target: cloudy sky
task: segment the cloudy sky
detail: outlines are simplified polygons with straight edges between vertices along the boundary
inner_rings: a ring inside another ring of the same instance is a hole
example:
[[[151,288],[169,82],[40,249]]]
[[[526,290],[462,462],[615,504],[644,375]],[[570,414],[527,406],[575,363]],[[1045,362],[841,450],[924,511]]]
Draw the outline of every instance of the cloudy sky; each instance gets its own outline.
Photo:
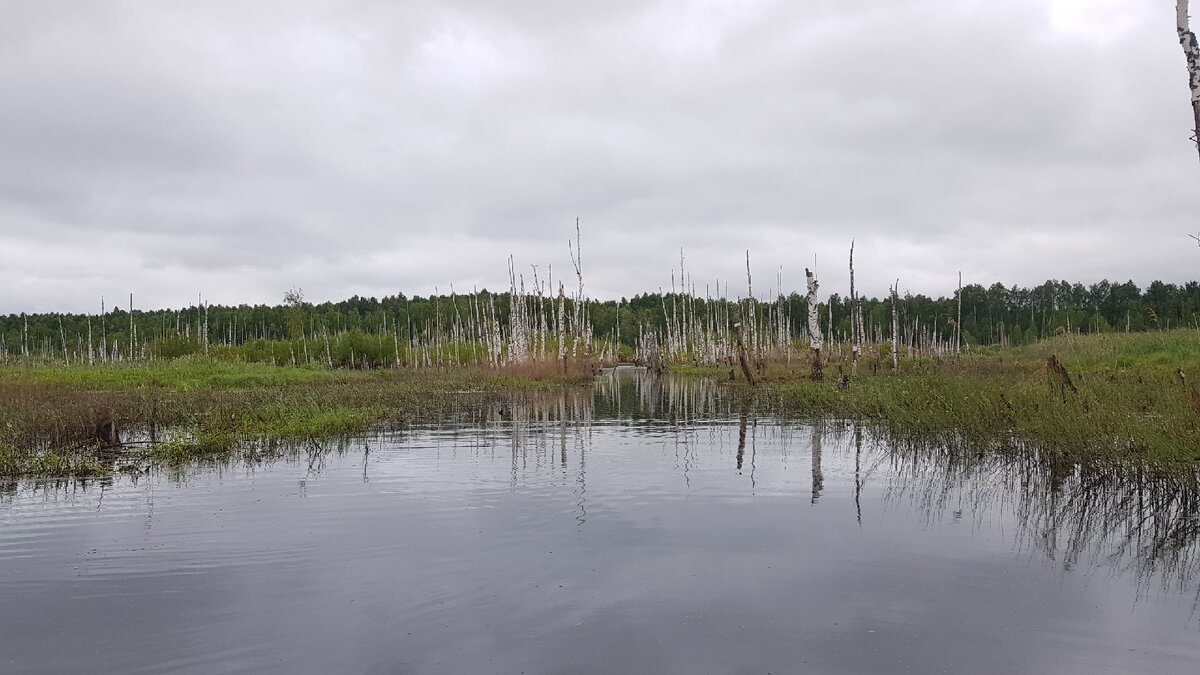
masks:
[[[579,4],[550,0],[101,2],[0,0],[0,312],[95,309],[101,294],[147,307],[180,306],[203,296],[219,303],[279,302],[285,289],[300,285],[311,300],[505,286],[510,253],[523,271],[566,278],[575,217],[582,219],[585,281],[591,296],[614,297],[669,286],[682,247],[699,289],[730,280],[730,293],[744,292],[744,251],[750,249],[758,295],[774,289],[780,268],[786,291],[802,286],[804,268],[815,263],[825,292],[846,292],[846,249],[855,237],[860,287],[880,295],[894,278],[913,292],[950,293],[960,268],[967,282],[1035,283],[1048,278],[1184,281],[1195,277],[1200,251],[1186,233],[1200,231],[1200,162],[1188,139],[1191,123],[1184,59],[1174,34],[1174,1],[1147,0],[612,0]]]

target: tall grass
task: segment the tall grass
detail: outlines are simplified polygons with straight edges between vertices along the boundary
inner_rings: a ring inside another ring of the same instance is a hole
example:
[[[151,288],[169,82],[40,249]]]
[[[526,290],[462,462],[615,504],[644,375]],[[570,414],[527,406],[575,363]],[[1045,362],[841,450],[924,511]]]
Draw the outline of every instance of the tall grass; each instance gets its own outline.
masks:
[[[155,446],[158,457],[217,452],[254,439],[297,439],[324,438],[358,432],[377,424],[399,423],[441,415],[465,405],[478,405],[513,389],[544,388],[588,380],[592,371],[584,364],[572,363],[565,373],[557,364],[525,363],[494,369],[483,367],[444,370],[395,370],[353,371],[230,363],[196,356],[162,362],[116,363],[93,366],[0,366],[0,475],[91,473],[98,467],[83,461],[100,447],[95,435],[96,419],[105,414],[116,420],[123,439],[166,440]]]
[[[768,369],[767,394],[786,412],[814,416],[829,415],[875,421],[898,430],[930,436],[952,436],[984,445],[1034,444],[1045,452],[1073,457],[1135,458],[1156,462],[1200,461],[1200,421],[1176,372],[1180,370],[1200,382],[1200,331],[1189,330],[1123,335],[1067,336],[1016,349],[987,351],[952,359],[902,359],[899,374],[884,368],[864,368],[846,384],[806,382],[802,371],[784,368]],[[1079,391],[1065,389],[1047,372],[1047,361],[1052,354],[1066,367]]]

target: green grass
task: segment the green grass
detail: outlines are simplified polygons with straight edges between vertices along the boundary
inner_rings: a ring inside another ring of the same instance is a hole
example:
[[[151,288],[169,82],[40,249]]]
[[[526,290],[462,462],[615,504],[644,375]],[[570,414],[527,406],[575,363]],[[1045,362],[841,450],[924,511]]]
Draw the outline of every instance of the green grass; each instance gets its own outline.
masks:
[[[761,389],[786,413],[809,416],[836,416],[877,422],[894,430],[934,438],[956,438],[977,445],[1028,445],[1072,459],[1096,458],[1139,459],[1159,463],[1200,461],[1200,415],[1192,407],[1176,372],[1182,368],[1190,382],[1200,383],[1200,331],[1176,330],[1170,332],[1061,337],[1026,347],[940,360],[902,358],[900,373],[890,372],[890,360],[873,369],[870,356],[861,362],[848,387],[837,385],[837,362],[826,366],[826,382],[807,382],[804,370],[768,369]],[[1079,392],[1066,391],[1049,374],[1045,363],[1052,353],[1066,368]],[[850,373],[849,364],[842,364],[842,372]]]
[[[516,391],[585,383],[591,375],[583,369],[563,376],[553,363],[498,372],[476,368],[448,371],[344,371],[239,363],[184,357],[170,361],[88,367],[0,366],[0,476],[92,475],[113,470],[114,461],[103,461],[91,440],[97,413],[109,412],[124,429],[160,429],[168,438],[148,450],[149,459],[171,465],[196,458],[225,455],[255,442],[318,440],[349,435],[379,426],[423,420],[478,406]],[[976,351],[954,359],[902,358],[900,373],[890,372],[890,360],[865,355],[848,387],[838,386],[838,372],[851,373],[843,353],[831,353],[824,382],[808,382],[806,360],[799,354],[791,366],[768,366],[757,394],[770,411],[789,416],[851,418],[877,423],[888,429],[937,441],[960,440],[974,447],[1027,445],[1070,459],[1096,458],[1139,459],[1163,464],[1200,461],[1200,419],[1176,373],[1182,369],[1190,383],[1200,384],[1200,330],[1176,330],[1156,333],[1067,336],[1016,349]],[[1079,392],[1065,392],[1048,376],[1046,361],[1052,353],[1066,366]],[[676,366],[673,371],[728,381],[729,367]],[[751,396],[745,385],[732,386],[736,395]]]
[[[228,390],[343,381],[358,381],[380,374],[357,371],[338,371],[301,367],[282,367],[259,363],[237,363],[193,357],[182,357],[174,360],[143,363],[120,363],[91,366],[13,366],[0,370],[0,377],[6,382],[22,382],[32,384],[61,385],[96,390],[165,389],[175,391]]]
[[[70,476],[83,477],[107,474],[110,470],[107,464],[90,453],[76,451],[72,452],[30,452],[20,451],[11,445],[0,441],[0,477],[31,476]]]
[[[228,452],[242,445],[264,440],[299,441],[339,437],[367,430],[377,425],[401,423],[443,415],[516,390],[544,389],[591,380],[590,374],[577,371],[562,375],[555,367],[499,370],[466,369],[451,371],[345,371],[222,362],[186,357],[171,361],[93,366],[0,366],[0,476],[65,476],[104,472],[93,433],[98,414],[110,413],[121,429],[159,429],[174,434],[150,450],[151,459],[168,463]]]

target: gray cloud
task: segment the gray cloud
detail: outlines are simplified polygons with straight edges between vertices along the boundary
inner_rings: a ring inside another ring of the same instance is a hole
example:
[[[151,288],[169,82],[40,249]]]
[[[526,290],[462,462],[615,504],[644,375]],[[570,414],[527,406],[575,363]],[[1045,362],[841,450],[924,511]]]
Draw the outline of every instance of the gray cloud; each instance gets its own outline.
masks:
[[[967,282],[1035,283],[1047,278],[1185,281],[1200,253],[1187,245],[1200,199],[1181,54],[1174,40],[1172,7],[1136,2],[913,0],[790,3],[767,0],[629,0],[576,7],[550,2],[313,2],[274,3],[15,3],[0,30],[0,132],[0,261],[8,281],[0,289],[0,312],[92,308],[100,294],[121,298],[132,290],[143,306],[180,305],[203,294],[217,302],[275,302],[287,287],[301,285],[313,299],[505,285],[507,256],[565,278],[575,216],[582,217],[587,288],[608,298],[668,286],[682,246],[700,288],[719,279],[744,292],[744,249],[750,249],[759,293],[774,288],[780,266],[786,291],[798,287],[814,257],[827,292],[846,292],[845,251],[856,237],[861,285],[879,295],[893,279],[916,292],[948,293],[961,269]]]

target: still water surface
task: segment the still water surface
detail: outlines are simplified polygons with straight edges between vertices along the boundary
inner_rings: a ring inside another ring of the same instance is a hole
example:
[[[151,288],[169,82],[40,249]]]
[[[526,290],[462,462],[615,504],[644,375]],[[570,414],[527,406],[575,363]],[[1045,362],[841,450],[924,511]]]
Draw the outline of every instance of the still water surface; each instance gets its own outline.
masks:
[[[657,379],[622,370],[588,390],[527,395],[432,425],[358,439],[333,447],[307,446],[273,461],[224,463],[85,483],[23,482],[0,487],[0,672],[577,673],[1200,673],[1200,622],[1197,615],[1197,492],[1194,480],[904,446],[846,422],[805,423],[778,420],[759,407],[726,401],[711,382]]]

